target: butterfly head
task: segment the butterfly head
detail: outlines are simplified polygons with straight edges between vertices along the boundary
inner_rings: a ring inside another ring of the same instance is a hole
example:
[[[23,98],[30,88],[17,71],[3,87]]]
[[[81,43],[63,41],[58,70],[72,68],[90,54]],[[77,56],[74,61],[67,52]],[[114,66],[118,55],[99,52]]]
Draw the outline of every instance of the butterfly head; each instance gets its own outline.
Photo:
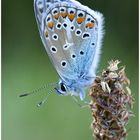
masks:
[[[60,80],[56,87],[54,88],[59,95],[61,95],[65,96],[69,95],[74,96],[72,95],[77,96],[79,96],[82,101],[85,97],[85,93],[83,89],[81,88],[79,88],[77,87],[78,85],[75,87],[76,82],[75,84],[73,83],[74,84],[70,83],[69,84],[68,86],[64,81],[60,79]],[[78,86],[80,87],[80,85]]]

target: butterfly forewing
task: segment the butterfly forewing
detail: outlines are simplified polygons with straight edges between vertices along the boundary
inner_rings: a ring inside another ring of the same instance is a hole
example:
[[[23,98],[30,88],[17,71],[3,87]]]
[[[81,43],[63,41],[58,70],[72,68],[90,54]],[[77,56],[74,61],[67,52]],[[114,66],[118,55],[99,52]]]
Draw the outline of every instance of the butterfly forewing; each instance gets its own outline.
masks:
[[[73,1],[60,1],[62,2],[57,1],[53,2],[43,1],[39,1],[35,1],[35,13],[41,37],[42,40],[48,54],[53,63],[53,64],[61,78],[63,79],[67,78],[68,79],[77,79],[82,75],[88,75],[90,69],[93,64],[93,61],[97,58],[99,54],[100,44],[98,43],[100,40],[98,27],[100,23],[99,22],[94,11],[93,10],[90,14],[90,9],[87,10],[87,7],[82,6],[81,4]],[[94,69],[95,69],[97,64],[94,64]],[[38,3],[39,3],[40,2],[40,7]]]

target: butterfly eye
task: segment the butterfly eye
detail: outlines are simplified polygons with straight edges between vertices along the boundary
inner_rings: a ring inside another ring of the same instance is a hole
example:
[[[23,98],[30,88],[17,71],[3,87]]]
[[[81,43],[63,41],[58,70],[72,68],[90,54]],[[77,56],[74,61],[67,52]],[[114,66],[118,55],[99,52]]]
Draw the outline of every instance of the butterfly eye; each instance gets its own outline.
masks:
[[[58,83],[58,87],[55,88],[58,93],[64,95],[67,91],[68,89],[66,85],[61,81]]]
[[[62,92],[66,92],[66,87],[62,82],[60,85],[60,88]]]

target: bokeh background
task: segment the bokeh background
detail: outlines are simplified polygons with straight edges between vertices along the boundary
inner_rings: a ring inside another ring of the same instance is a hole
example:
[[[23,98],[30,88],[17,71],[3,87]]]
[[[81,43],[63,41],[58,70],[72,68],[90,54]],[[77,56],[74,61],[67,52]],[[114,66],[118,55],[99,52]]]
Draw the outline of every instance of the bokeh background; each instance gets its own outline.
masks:
[[[88,107],[83,109],[80,108],[73,100],[70,96],[66,97],[61,97],[56,94],[52,94],[49,98],[46,104],[39,108],[35,105],[46,96],[48,91],[52,89],[52,87],[48,87],[44,92],[33,96],[22,98],[18,97],[19,93],[31,91],[45,84],[54,83],[58,81],[58,76],[51,63],[50,62],[40,39],[34,15],[33,4],[33,0],[3,0],[2,3],[2,140],[79,140],[92,140],[92,133],[90,128],[90,124],[92,120],[90,110]],[[103,13],[105,17],[105,34],[100,64],[98,70],[100,71],[107,66],[107,62],[112,59],[119,59],[126,68],[127,74],[131,81],[131,85],[132,93],[135,99],[134,110],[135,117],[131,118],[130,122],[127,128],[129,131],[128,140],[134,139],[138,140],[138,0],[116,0],[118,1],[110,0],[105,1],[101,0],[79,0],[83,4],[88,6]]]

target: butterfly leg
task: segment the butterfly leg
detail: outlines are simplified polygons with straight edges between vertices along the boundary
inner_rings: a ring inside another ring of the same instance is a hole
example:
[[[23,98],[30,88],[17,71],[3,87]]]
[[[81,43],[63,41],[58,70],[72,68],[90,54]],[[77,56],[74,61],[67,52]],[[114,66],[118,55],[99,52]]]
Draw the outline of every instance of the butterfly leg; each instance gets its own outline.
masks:
[[[85,92],[82,90],[80,90],[79,95],[81,100],[83,101],[85,97]]]
[[[72,96],[75,102],[80,108],[84,108],[89,106],[89,104],[87,103],[84,105],[80,104],[78,100],[75,96]]]

